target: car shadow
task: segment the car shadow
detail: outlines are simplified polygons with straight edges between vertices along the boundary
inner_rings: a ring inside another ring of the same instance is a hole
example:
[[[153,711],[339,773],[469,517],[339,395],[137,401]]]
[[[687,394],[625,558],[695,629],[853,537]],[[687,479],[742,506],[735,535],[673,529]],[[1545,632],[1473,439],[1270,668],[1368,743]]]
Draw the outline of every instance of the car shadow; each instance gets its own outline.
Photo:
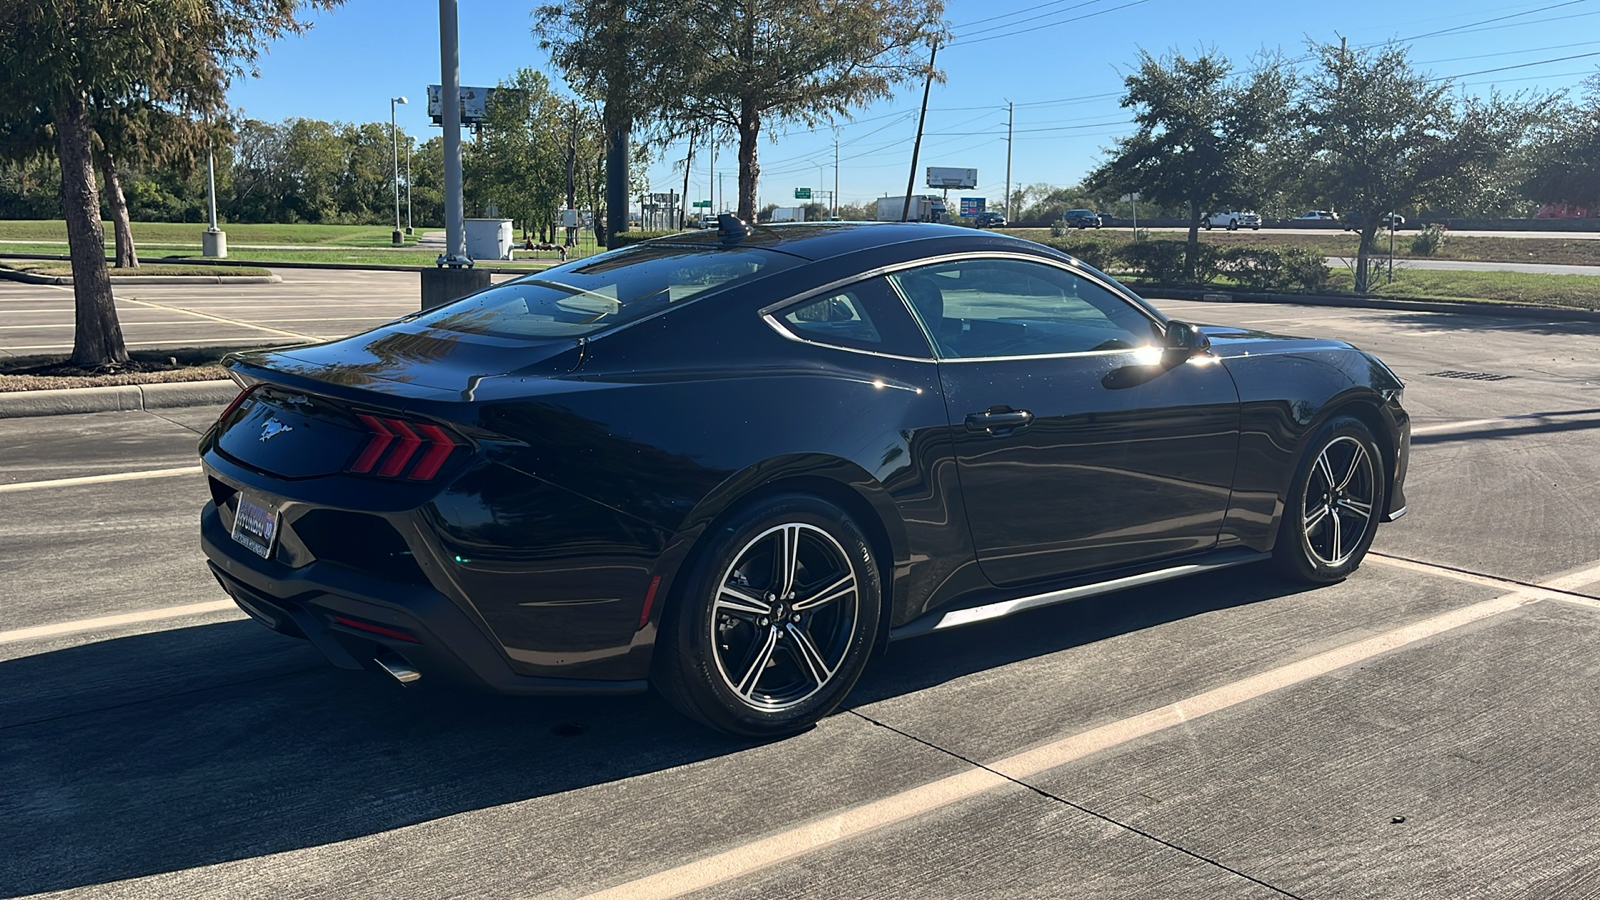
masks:
[[[304,643],[275,636],[251,621],[234,621],[111,639],[0,662],[0,849],[0,895],[11,896],[102,884],[344,841],[466,812],[562,793],[741,752],[757,745],[711,732],[679,716],[653,695],[603,699],[499,697],[438,690],[406,691],[379,675],[333,670]],[[850,706],[907,694],[979,671],[1085,644],[1110,636],[1294,592],[1253,567],[1189,579],[1183,591],[1142,588],[893,645],[886,658],[876,660],[849,700]]]

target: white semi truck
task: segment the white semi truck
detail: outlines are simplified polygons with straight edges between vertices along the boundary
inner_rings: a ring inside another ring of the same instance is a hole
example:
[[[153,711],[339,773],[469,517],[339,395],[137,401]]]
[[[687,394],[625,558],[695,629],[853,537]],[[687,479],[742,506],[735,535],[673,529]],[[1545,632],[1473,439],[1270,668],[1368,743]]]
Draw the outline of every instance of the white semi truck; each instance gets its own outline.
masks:
[[[941,197],[933,195],[917,195],[910,198],[909,212],[906,211],[906,200],[905,196],[881,198],[877,202],[876,221],[901,222],[903,212],[905,221],[950,223],[948,211]]]

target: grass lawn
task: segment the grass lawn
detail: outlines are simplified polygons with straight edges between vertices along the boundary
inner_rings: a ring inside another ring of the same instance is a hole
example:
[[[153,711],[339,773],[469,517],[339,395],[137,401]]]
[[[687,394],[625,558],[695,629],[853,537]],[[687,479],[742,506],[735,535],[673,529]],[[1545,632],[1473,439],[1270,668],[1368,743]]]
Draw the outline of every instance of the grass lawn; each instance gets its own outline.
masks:
[[[268,276],[272,273],[266,268],[248,266],[208,267],[178,264],[144,264],[136,268],[126,269],[110,268],[112,277],[181,276],[215,277],[219,275],[240,276]],[[46,276],[72,276],[71,264],[63,261],[12,260],[0,262],[0,268]]]
[[[1525,273],[1397,269],[1393,284],[1381,279],[1372,288],[1370,296],[1409,299],[1431,299],[1490,304],[1507,303],[1600,311],[1600,277],[1576,275],[1549,275]],[[1347,296],[1353,289],[1353,275],[1348,271],[1335,270],[1328,290],[1321,293]],[[1141,293],[1154,297],[1161,297],[1161,286],[1142,283],[1138,278],[1124,277],[1124,281]],[[1224,291],[1235,288],[1228,278],[1219,278],[1208,286]]]
[[[1428,258],[1446,260],[1600,266],[1600,240],[1556,237],[1524,238],[1494,237],[1450,237],[1432,256],[1412,256],[1410,249],[1415,231],[1403,230],[1395,234],[1395,258]],[[1336,231],[1310,231],[1292,234],[1263,234],[1247,231],[1231,232],[1214,230],[1200,233],[1200,241],[1221,247],[1242,246],[1290,246],[1322,252],[1326,256],[1354,257],[1359,249],[1356,234]],[[1126,243],[1130,238],[1127,231],[1084,230],[1071,231],[1068,237],[1057,239],[1069,242]],[[1048,228],[1003,230],[1008,234],[1042,242],[1051,235]],[[1386,233],[1380,233],[1373,252],[1387,258],[1389,245]],[[1162,231],[1152,236],[1164,240],[1186,240],[1186,232]]]
[[[1579,275],[1548,275],[1512,272],[1476,272],[1410,269],[1397,269],[1393,284],[1381,281],[1374,286],[1373,293],[1379,296],[1389,296],[1514,303],[1594,310],[1600,310],[1600,277]],[[1336,273],[1335,282],[1348,290],[1353,281],[1350,273]]]
[[[392,247],[392,226],[296,224],[224,224],[220,226],[226,233],[229,244],[326,245],[369,247]],[[154,223],[134,222],[131,227],[135,243],[169,244],[199,248],[202,234],[207,226],[203,223]],[[0,220],[0,240],[52,242],[65,242],[67,238],[66,226],[63,220]],[[111,223],[103,224],[108,241],[114,232]],[[421,232],[420,228],[416,234],[406,237],[407,244],[414,244]]]
[[[327,247],[286,250],[259,250],[230,247],[230,260],[264,263],[281,261],[406,266],[432,266],[436,264],[437,252],[431,249],[384,250],[374,249]],[[141,270],[174,259],[202,259],[200,250],[197,246],[189,249],[144,248],[140,250]],[[525,268],[533,271],[556,264],[560,261],[551,253],[540,253],[537,259],[523,258],[524,251],[518,250],[515,261],[484,260],[483,266]],[[67,247],[61,244],[0,244],[0,253],[65,255]],[[176,264],[187,271],[197,269],[204,275],[211,266],[188,266]],[[6,264],[18,268],[25,260],[11,260]],[[58,263],[49,260],[49,264],[66,265],[65,261]],[[108,256],[112,248],[108,243]]]

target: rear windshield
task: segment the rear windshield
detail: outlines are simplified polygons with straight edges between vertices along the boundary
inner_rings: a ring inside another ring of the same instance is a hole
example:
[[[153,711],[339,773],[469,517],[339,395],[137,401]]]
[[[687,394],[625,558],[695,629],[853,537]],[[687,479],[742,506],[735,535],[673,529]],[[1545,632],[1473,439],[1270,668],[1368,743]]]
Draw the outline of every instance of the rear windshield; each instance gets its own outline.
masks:
[[[445,330],[510,338],[577,338],[641,318],[698,296],[720,290],[801,264],[799,258],[758,248],[689,246],[666,244],[642,244],[567,264],[497,286],[419,316],[414,321]]]

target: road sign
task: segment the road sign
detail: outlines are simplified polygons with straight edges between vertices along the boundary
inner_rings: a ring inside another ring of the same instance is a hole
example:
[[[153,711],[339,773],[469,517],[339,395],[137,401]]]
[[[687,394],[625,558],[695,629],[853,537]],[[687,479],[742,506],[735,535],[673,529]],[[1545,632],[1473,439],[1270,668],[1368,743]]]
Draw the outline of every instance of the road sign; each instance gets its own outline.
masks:
[[[700,200],[692,202],[692,206],[698,208],[709,208],[712,204],[712,200],[706,199],[708,200]]]
[[[491,88],[461,86],[460,91],[460,116],[462,125],[472,125],[481,124],[487,113],[487,108],[499,89]],[[438,85],[429,85],[427,89],[428,99],[428,114],[435,125],[441,124],[442,118],[442,87]]]
[[[960,199],[960,216],[965,217],[971,217],[975,216],[979,213],[984,212],[986,208],[986,198],[975,198],[965,197]]]
[[[958,189],[970,189],[976,187],[978,177],[976,168],[957,168],[928,166],[926,185],[931,188]]]
[[[795,199],[812,199],[812,190],[808,187],[796,187],[794,194]]]

